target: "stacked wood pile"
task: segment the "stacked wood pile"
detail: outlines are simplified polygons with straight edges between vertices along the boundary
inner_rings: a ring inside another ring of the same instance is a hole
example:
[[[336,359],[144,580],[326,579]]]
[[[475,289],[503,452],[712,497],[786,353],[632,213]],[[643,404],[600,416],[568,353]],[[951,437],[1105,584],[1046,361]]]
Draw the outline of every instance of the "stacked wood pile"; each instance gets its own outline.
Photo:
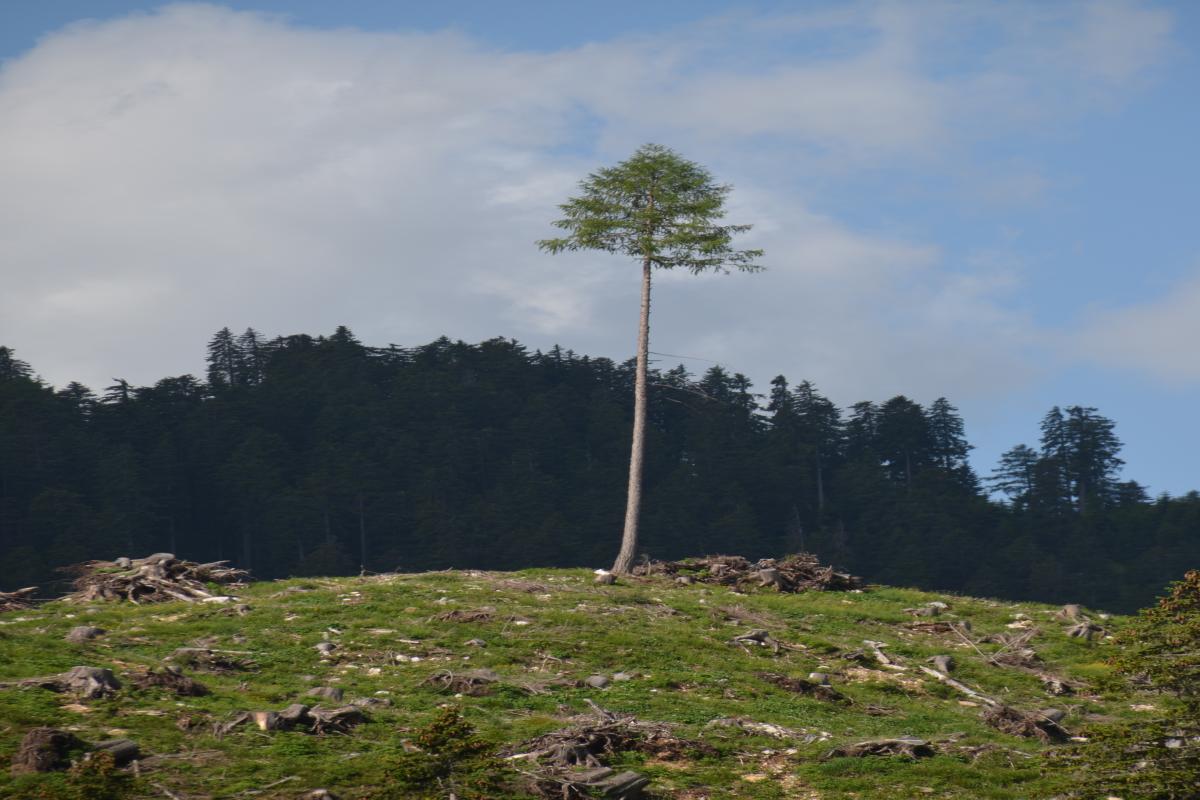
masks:
[[[228,566],[228,561],[199,563],[182,560],[169,553],[161,553],[138,559],[120,558],[113,561],[92,561],[66,568],[62,571],[76,576],[73,584],[75,591],[63,599],[78,603],[127,600],[134,603],[152,603],[179,600],[187,602],[224,602],[226,596],[213,593],[206,584],[241,585],[251,579],[247,571]]]
[[[11,592],[0,592],[0,612],[24,610],[33,607],[33,596],[38,587],[27,587]]]
[[[696,582],[741,587],[774,588],[779,591],[792,593],[814,590],[844,591],[861,588],[863,584],[862,578],[834,570],[831,566],[821,564],[816,556],[808,553],[799,553],[779,559],[762,559],[754,562],[739,556],[708,556],[677,561],[653,561],[634,567],[633,574],[644,576],[661,575],[674,577],[680,584]]]

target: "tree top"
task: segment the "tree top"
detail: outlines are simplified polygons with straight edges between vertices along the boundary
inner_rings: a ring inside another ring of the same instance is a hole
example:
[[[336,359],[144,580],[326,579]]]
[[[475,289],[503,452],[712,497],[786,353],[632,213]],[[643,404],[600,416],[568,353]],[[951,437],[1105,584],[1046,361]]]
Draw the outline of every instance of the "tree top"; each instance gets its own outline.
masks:
[[[707,271],[758,271],[764,267],[754,262],[763,255],[762,249],[736,250],[731,246],[733,235],[750,230],[750,225],[717,225],[725,215],[724,200],[732,187],[716,183],[707,169],[664,146],[646,143],[624,162],[592,173],[579,184],[580,194],[559,206],[564,216],[552,224],[568,232],[564,237],[538,241],[539,248],[550,253],[578,250],[598,250],[630,256],[662,269],[681,267],[695,273]]]

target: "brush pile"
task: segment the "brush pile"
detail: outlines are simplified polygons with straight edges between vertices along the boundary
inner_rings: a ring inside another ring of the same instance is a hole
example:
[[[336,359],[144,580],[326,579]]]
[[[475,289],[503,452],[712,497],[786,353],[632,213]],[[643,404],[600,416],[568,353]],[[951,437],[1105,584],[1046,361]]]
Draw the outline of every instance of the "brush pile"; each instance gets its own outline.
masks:
[[[27,587],[11,592],[0,592],[0,612],[15,611],[30,609],[33,605],[33,595],[37,591],[37,587]]]
[[[808,553],[799,553],[779,559],[763,559],[753,562],[739,556],[708,556],[677,561],[652,561],[634,567],[633,574],[641,576],[663,575],[673,577],[680,583],[706,583],[745,588],[763,588],[772,587],[781,592],[796,593],[810,590],[821,591],[843,591],[862,588],[863,580],[847,573],[835,571],[833,567],[821,564],[817,557]]]
[[[63,598],[70,602],[80,603],[127,600],[136,604],[164,602],[179,600],[187,602],[226,602],[226,596],[213,593],[207,584],[239,586],[251,579],[247,571],[228,566],[227,560],[202,564],[178,559],[173,554],[159,553],[140,559],[119,558],[114,561],[91,561],[65,568],[64,572],[76,576],[73,582],[74,592]]]
[[[609,798],[637,798],[650,780],[635,772],[616,772],[604,763],[624,750],[638,752],[657,760],[668,761],[716,755],[717,751],[707,743],[675,737],[668,723],[642,721],[632,715],[612,713],[590,702],[594,714],[576,717],[570,726],[530,740],[520,747],[520,752],[506,757],[509,762],[528,761],[535,771],[518,770],[535,779],[534,791],[539,797],[577,799],[597,796]]]

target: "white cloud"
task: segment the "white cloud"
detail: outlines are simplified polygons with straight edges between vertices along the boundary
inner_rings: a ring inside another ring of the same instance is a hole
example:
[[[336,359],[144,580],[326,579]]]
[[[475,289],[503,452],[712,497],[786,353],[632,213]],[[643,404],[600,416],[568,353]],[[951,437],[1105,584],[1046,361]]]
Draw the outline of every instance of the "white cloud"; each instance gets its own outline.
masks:
[[[653,37],[635,37],[545,54],[497,52],[459,35],[306,30],[269,16],[194,4],[66,29],[0,68],[0,265],[0,338],[58,385],[75,378],[100,386],[116,373],[142,383],[182,370],[198,371],[204,342],[218,327],[253,325],[269,334],[328,331],[344,322],[368,342],[417,344],[444,333],[470,340],[502,335],[621,358],[632,349],[637,292],[636,271],[616,259],[585,255],[551,258],[533,247],[579,176],[650,138],[666,141],[736,183],[733,220],[758,223],[748,244],[768,248],[770,271],[762,275],[660,281],[655,300],[655,348],[720,359],[761,379],[779,371],[814,379],[844,400],[890,391],[978,393],[1023,375],[1031,328],[984,273],[955,271],[935,244],[859,231],[814,212],[798,195],[813,161],[798,150],[819,149],[823,167],[956,157],[1008,112],[985,103],[999,98],[1050,115],[1021,54],[997,44],[967,70],[945,70],[929,56],[1000,6],[875,4],[776,19],[728,18]],[[1089,59],[1115,48],[1101,73],[1125,77],[1148,64],[1147,45],[1163,36],[1159,16],[1147,23],[1140,8],[1115,5],[1095,22],[1087,5],[1058,15],[1062,34],[1033,36],[1044,63],[1063,41],[1077,42]],[[1014,21],[1041,14],[1035,4],[1006,14],[1000,45],[1019,35]],[[1041,192],[1033,165],[1010,192]],[[791,37],[816,35],[835,44],[809,51]],[[1053,77],[1064,92],[1079,78]]]
[[[1200,360],[1197,356],[1197,344],[1200,340],[1200,270],[1181,281],[1169,293],[1145,302],[1124,307],[1093,312],[1079,330],[1066,336],[1065,350],[1072,356],[1085,358],[1099,364],[1142,372],[1174,384],[1200,383]]]

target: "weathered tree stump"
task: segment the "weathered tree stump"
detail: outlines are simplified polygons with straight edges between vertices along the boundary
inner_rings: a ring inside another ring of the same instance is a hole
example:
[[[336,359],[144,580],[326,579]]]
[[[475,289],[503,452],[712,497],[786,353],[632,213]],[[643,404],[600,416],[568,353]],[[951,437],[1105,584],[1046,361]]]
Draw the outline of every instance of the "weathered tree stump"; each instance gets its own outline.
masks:
[[[48,772],[69,766],[71,752],[86,749],[87,744],[69,732],[49,727],[38,727],[30,730],[24,737],[16,754],[12,758],[11,771],[14,775]]]
[[[76,643],[84,643],[105,634],[105,630],[97,627],[89,626],[76,626],[64,637],[66,641]]]

